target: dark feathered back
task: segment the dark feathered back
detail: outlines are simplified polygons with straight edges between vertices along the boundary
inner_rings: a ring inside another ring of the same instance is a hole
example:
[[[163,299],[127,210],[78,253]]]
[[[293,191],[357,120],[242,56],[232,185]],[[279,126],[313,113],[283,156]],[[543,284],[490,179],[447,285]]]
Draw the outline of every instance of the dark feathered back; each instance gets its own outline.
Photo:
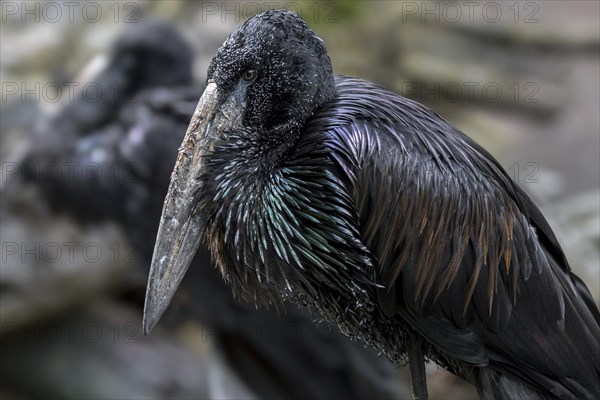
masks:
[[[570,271],[564,255],[547,223],[525,193],[515,185],[492,157],[467,137],[423,106],[361,80],[342,78],[337,80],[338,97],[309,122],[307,130],[327,131],[328,146],[355,205],[362,238],[377,262],[378,303],[388,316],[398,315],[407,320],[434,345],[433,358],[446,356],[524,380],[546,395],[593,397],[600,392],[600,329],[597,310],[588,291]]]

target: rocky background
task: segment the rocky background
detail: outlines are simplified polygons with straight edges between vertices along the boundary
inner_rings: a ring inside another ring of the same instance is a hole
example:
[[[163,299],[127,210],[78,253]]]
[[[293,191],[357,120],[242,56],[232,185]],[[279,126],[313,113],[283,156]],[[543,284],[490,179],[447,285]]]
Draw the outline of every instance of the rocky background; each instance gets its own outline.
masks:
[[[84,81],[86,71],[119,33],[145,18],[159,18],[174,22],[196,49],[195,78],[200,82],[215,51],[230,32],[254,13],[271,8],[285,8],[299,12],[328,45],[335,72],[366,78],[428,105],[487,148],[537,202],[555,231],[572,265],[598,300],[600,293],[600,49],[600,7],[598,2],[426,2],[418,1],[346,2],[231,2],[165,1],[91,2],[3,2],[2,6],[0,72],[2,76],[1,137],[2,187],[30,141],[37,124],[68,101],[68,93],[55,91],[67,82]],[[181,398],[252,398],[252,394],[236,389],[237,382],[211,352],[211,345],[201,321],[191,319],[174,330],[160,325],[148,338],[140,333],[142,299],[131,295],[131,288],[145,284],[145,277],[135,265],[136,256],[127,251],[123,232],[114,224],[103,224],[84,232],[70,219],[51,215],[36,202],[35,194],[23,192],[1,201],[0,338],[0,398]],[[430,398],[449,399],[476,398],[472,388],[430,364]],[[50,243],[58,243],[66,255],[65,242],[95,242],[108,251],[91,263],[76,250],[72,259],[52,260]],[[406,370],[398,369],[399,380],[407,380]],[[110,247],[122,242],[121,251]]]

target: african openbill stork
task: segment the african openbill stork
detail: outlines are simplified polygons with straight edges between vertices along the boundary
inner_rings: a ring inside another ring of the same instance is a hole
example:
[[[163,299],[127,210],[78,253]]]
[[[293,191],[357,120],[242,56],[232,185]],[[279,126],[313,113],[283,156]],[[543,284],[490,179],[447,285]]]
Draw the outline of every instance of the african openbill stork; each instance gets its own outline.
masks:
[[[360,338],[388,355],[394,361],[410,361],[415,397],[427,397],[422,366],[424,356],[476,385],[482,398],[600,398],[600,314],[586,286],[572,272],[556,238],[540,211],[487,151],[435,113],[421,105],[364,80],[334,75],[325,45],[298,16],[290,12],[269,11],[253,17],[228,37],[209,66],[207,85],[183,140],[165,201],[149,278],[144,317],[146,333],[151,330],[168,304],[202,240],[206,240],[219,267],[237,295],[262,305],[276,305],[286,298],[317,310],[351,336]]]
[[[84,227],[108,220],[116,222],[124,231],[141,264],[149,267],[163,203],[179,146],[203,88],[195,86],[192,78],[193,50],[173,25],[162,21],[150,20],[137,24],[117,37],[106,57],[106,66],[90,79],[101,87],[103,95],[99,101],[91,101],[82,95],[67,105],[45,125],[33,142],[22,164],[23,174],[15,175],[10,189],[15,190],[22,175],[24,185],[35,185],[41,195],[39,201],[47,204],[53,212],[68,215]],[[211,261],[208,249],[201,248],[192,262],[193,272],[182,285],[184,292],[177,301],[178,309],[169,316],[171,325],[181,326],[192,316],[202,322],[203,334],[211,339],[213,352],[247,388],[251,395],[259,398],[314,399],[377,399],[400,398],[403,387],[396,382],[397,369],[383,357],[342,335],[328,324],[315,325],[313,314],[290,303],[282,316],[267,310],[257,310],[253,304],[236,301]],[[43,179],[35,173],[45,170],[49,165],[61,170],[54,179]]]

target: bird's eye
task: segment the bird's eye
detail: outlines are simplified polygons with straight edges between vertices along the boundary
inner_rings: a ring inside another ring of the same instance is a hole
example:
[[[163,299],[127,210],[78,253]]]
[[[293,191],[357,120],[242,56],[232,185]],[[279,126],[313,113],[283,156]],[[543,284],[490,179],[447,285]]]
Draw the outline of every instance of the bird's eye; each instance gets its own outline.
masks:
[[[255,70],[247,70],[243,75],[244,82],[245,81],[250,82],[256,79],[257,75],[257,71]]]

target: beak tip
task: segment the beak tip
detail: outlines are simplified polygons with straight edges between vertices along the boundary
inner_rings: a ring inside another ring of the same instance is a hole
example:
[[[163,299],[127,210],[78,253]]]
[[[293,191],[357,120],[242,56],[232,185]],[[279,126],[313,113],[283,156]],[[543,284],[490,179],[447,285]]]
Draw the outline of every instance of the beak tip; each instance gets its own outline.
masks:
[[[156,325],[158,321],[159,318],[157,318],[156,313],[150,310],[151,311],[145,311],[143,315],[142,328],[143,332],[145,336],[149,335],[150,333]]]
[[[147,290],[145,302],[144,307],[142,325],[142,329],[145,336],[149,335],[157,323],[160,318],[161,314],[157,312],[158,308],[153,298],[152,293],[151,286]]]
[[[154,324],[148,323],[149,322],[145,319],[144,318],[143,325],[143,332],[144,336],[148,336],[152,330],[154,326]]]
[[[144,312],[143,316],[142,325],[143,334],[146,336],[151,332],[155,324],[151,319],[151,318],[147,312]]]

